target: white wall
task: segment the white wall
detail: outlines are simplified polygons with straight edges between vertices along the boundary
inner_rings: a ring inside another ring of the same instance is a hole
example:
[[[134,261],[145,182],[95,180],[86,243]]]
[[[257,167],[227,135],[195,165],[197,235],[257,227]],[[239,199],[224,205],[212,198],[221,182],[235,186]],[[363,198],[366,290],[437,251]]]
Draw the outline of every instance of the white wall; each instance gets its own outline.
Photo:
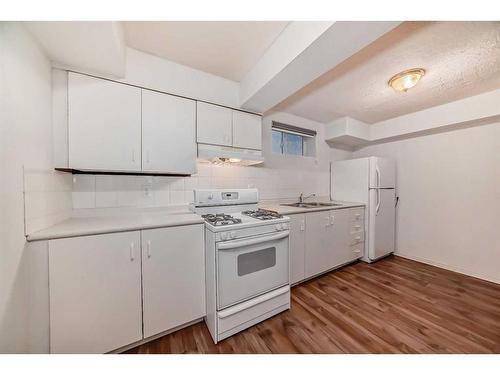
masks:
[[[41,243],[33,246],[27,246],[24,235],[23,166],[38,170],[48,170],[52,168],[51,85],[51,65],[31,36],[19,23],[0,22],[0,98],[1,102],[0,115],[0,260],[0,353],[11,352],[44,352],[48,350],[47,261],[46,247]]]
[[[324,129],[322,124],[285,113],[275,113],[263,118],[263,152],[265,164],[257,166],[241,167],[225,165],[221,166],[198,162],[198,173],[190,177],[137,176],[85,175],[75,175],[73,187],[73,205],[75,209],[86,208],[131,207],[157,207],[188,204],[193,198],[193,188],[243,188],[258,187],[261,200],[293,198],[297,199],[300,193],[309,194],[314,193],[318,196],[328,197],[329,193],[329,161],[349,158],[352,152],[332,149],[324,142]],[[316,158],[278,155],[271,152],[271,126],[273,120],[317,131]]]
[[[126,66],[125,77],[119,81],[157,90],[223,105],[238,108],[239,106],[239,84],[236,82],[160,58],[131,48],[126,48]]]
[[[370,146],[354,153],[354,157],[373,155],[391,157],[397,160],[397,177],[399,201],[397,226],[397,253],[403,256],[500,283],[500,123],[493,124]]]

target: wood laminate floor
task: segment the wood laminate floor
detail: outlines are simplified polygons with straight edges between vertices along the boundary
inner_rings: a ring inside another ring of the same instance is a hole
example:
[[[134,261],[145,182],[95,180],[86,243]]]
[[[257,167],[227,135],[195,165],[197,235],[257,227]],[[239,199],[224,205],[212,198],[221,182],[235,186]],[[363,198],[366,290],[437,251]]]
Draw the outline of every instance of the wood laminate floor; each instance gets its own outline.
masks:
[[[500,285],[491,283],[399,257],[391,256],[374,264],[356,263],[307,282],[293,288],[291,309],[229,338],[215,346],[204,323],[199,323],[130,350],[126,353],[369,353],[500,353]]]

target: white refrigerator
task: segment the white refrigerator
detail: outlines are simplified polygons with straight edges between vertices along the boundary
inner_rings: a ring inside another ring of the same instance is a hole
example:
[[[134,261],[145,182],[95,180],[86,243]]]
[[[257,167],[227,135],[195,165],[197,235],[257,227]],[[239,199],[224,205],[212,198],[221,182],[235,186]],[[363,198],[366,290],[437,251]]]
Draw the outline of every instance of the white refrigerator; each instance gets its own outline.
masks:
[[[331,180],[330,187],[332,200],[359,202],[366,204],[365,217],[365,246],[362,261],[372,262],[394,252],[395,246],[396,202],[396,166],[394,160],[376,157],[368,157],[356,159],[331,162]]]

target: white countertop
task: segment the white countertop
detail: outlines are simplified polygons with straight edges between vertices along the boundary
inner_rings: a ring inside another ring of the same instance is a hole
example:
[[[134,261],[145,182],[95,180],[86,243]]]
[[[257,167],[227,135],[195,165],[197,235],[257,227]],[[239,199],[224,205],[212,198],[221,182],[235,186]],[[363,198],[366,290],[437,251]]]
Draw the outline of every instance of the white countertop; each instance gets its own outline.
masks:
[[[281,204],[288,203],[293,203],[297,200],[292,201],[288,200],[263,202],[259,203],[259,208],[271,210],[275,211],[283,215],[290,215],[310,212],[330,210],[342,209],[358,207],[365,207],[365,203],[353,202],[335,201],[323,200],[320,199],[316,200],[308,200],[303,203],[324,202],[341,204],[337,206],[328,206],[309,208],[298,207],[284,206]]]
[[[97,210],[89,210],[75,214],[74,216],[50,227],[27,235],[27,241],[34,241],[102,234],[120,232],[167,227],[205,223],[200,215],[190,212],[187,206],[166,209],[120,210],[101,211]],[[272,210],[284,215],[357,207],[364,207],[363,203],[333,201],[341,206],[330,206],[310,208],[300,208],[280,205],[284,203],[294,203],[290,200],[283,200],[279,201],[260,202],[259,208]],[[328,202],[320,199],[318,201]]]
[[[72,217],[50,227],[31,234],[27,234],[27,241],[47,240],[54,239],[119,232],[147,229],[205,223],[201,216],[190,212],[186,208],[178,211],[166,210],[147,210],[132,212],[126,212],[122,214],[87,216]]]

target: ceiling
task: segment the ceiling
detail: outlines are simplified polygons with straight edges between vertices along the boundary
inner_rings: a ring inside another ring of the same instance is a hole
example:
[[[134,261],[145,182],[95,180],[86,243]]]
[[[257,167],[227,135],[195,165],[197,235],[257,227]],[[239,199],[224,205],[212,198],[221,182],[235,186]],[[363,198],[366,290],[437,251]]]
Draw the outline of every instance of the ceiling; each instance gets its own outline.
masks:
[[[369,123],[373,123],[496,89],[500,88],[500,22],[405,22],[294,94],[273,109],[285,111],[299,116],[322,122],[329,122],[337,118],[347,116]],[[420,67],[426,69],[426,74],[417,86],[405,93],[396,92],[386,84],[389,78],[398,72],[415,67]]]
[[[255,64],[286,26],[289,22],[275,21],[225,21],[221,22],[209,21],[138,21],[134,22],[124,22],[127,46],[182,64],[238,82]]]

